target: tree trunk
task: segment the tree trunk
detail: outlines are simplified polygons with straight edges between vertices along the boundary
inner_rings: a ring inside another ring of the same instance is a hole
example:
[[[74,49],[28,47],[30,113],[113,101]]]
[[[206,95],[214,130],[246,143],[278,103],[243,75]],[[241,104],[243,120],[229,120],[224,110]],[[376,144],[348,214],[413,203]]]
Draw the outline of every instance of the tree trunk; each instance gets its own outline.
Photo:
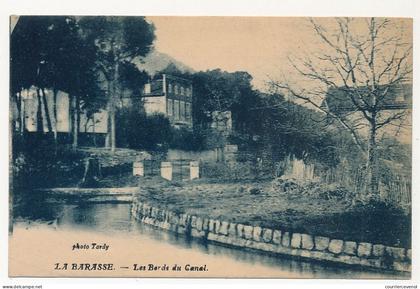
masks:
[[[20,92],[21,111],[21,135],[23,136],[26,130],[26,115],[25,102]]]
[[[15,104],[16,102],[17,114],[16,122],[18,125],[20,134],[22,131],[22,120],[21,99],[22,99],[21,94],[19,91],[18,93],[14,93],[12,94],[14,98]],[[15,133],[16,127],[14,118],[12,122],[13,128],[13,133]],[[11,105],[12,107],[12,104]]]
[[[44,107],[45,114],[46,118],[48,131],[49,133],[53,132],[51,120],[49,112],[48,104],[47,101],[44,88],[41,89],[42,93],[42,100]]]
[[[92,123],[93,139],[93,143],[96,148],[97,146],[96,138],[95,121],[95,115],[93,112],[92,117]]]
[[[57,145],[58,132],[58,128],[57,113],[57,95],[58,91],[59,90],[55,89],[53,91],[53,112],[55,124],[54,127],[54,140]]]
[[[109,137],[109,148],[110,146],[112,152],[114,152],[116,147],[116,126],[115,121],[116,101],[119,94],[118,86],[119,72],[119,66],[118,62],[116,62],[114,70],[114,74],[113,78],[111,82],[111,93],[108,112],[109,114],[109,133],[108,131]]]
[[[73,121],[72,126],[72,145],[73,149],[76,149],[78,145],[78,122],[79,124],[78,117],[78,103],[77,98],[76,96],[72,96],[73,117],[72,120]]]
[[[37,93],[38,104],[37,109],[37,133],[38,133],[42,134],[44,130],[43,127],[42,107],[41,97],[40,93],[40,89],[36,89]]]
[[[373,195],[379,195],[379,168],[377,150],[376,133],[376,124],[374,120],[371,124],[369,139],[368,155],[367,164],[367,169],[368,183],[367,181],[368,189],[368,194]]]
[[[115,134],[116,136],[115,128],[116,130],[115,121],[115,103],[113,107],[113,108],[110,113],[110,117],[111,123],[110,122],[111,128],[109,129],[111,129],[110,133],[111,133],[110,137],[111,151],[114,152],[116,147],[116,143]]]

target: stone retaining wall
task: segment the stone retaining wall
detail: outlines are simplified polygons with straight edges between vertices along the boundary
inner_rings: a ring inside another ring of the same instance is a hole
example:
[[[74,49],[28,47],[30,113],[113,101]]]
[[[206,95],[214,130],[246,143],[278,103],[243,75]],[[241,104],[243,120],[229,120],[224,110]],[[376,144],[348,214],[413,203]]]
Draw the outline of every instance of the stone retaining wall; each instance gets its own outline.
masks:
[[[398,271],[411,272],[411,249],[399,248],[364,242],[347,241],[320,236],[314,236],[307,234],[285,231],[246,225],[177,213],[167,210],[154,207],[140,201],[134,201],[132,207],[132,214],[135,218],[143,223],[180,234],[197,238],[238,247],[260,250],[267,252],[323,261],[336,262],[346,264]]]

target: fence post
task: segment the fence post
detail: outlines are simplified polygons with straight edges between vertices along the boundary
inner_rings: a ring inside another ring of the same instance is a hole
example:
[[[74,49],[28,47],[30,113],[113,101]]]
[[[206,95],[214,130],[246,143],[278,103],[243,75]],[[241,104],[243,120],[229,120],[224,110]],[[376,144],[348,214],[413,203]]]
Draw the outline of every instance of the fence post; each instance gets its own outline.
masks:
[[[161,162],[161,177],[168,180],[172,180],[172,163],[170,162]]]
[[[134,163],[133,161],[133,176],[144,176],[144,163],[139,161],[135,161]]]
[[[191,161],[190,164],[190,180],[196,179],[199,178],[199,162],[197,161]]]

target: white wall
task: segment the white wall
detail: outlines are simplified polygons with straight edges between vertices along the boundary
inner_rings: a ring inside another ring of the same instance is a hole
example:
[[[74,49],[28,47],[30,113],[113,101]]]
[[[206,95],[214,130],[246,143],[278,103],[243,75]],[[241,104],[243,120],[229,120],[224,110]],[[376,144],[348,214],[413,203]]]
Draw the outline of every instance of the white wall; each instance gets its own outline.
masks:
[[[162,114],[166,115],[166,97],[164,96],[155,96],[153,97],[145,97],[144,100],[144,108],[147,114],[158,113],[162,113]]]
[[[183,159],[187,160],[206,161],[217,161],[217,157],[216,150],[208,150],[195,152],[191,151],[186,151],[174,149],[169,149],[167,155],[167,160],[178,160]]]
[[[79,131],[83,133],[85,132],[90,133],[107,133],[108,118],[108,114],[107,111],[102,109],[98,112],[94,114],[93,118],[89,119],[88,120],[85,114],[81,114],[80,117],[80,129]]]
[[[58,132],[65,133],[69,132],[71,128],[70,119],[70,103],[69,94],[58,90],[57,97],[57,101],[56,105],[57,109],[57,120],[54,116],[54,98],[53,91],[49,90],[45,90],[48,110],[53,130],[56,128]],[[23,92],[23,102],[22,109],[24,109],[25,115],[25,123],[26,129],[30,132],[37,132],[37,126],[38,99],[35,88]],[[103,110],[95,114],[95,127],[94,129],[92,120],[88,121],[84,112],[80,116],[80,132],[86,132],[107,133],[107,128],[108,116],[107,111]],[[46,113],[44,106],[43,98],[41,96],[41,109],[43,121],[43,131],[48,132]],[[18,117],[17,114],[14,113],[14,117]]]

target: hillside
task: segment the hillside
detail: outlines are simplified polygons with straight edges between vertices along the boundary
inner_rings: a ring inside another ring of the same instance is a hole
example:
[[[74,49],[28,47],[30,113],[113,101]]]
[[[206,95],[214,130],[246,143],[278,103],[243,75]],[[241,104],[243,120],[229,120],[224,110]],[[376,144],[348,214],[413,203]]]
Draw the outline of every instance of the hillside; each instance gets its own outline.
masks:
[[[181,62],[166,54],[155,50],[154,50],[145,57],[140,60],[136,60],[136,64],[140,70],[144,70],[153,76],[157,72],[162,70],[166,68],[169,64],[173,63],[178,69],[184,72],[194,72],[194,70]]]

